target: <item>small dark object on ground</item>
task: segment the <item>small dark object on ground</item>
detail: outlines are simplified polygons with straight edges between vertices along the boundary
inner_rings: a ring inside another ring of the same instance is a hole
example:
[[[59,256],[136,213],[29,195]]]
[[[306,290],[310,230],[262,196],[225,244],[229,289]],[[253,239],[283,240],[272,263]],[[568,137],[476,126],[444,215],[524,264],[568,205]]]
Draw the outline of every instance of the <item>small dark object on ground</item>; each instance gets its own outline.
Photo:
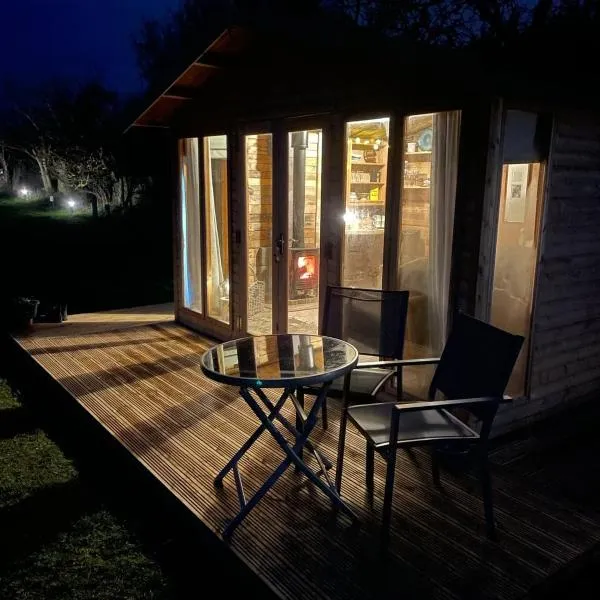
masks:
[[[18,297],[13,299],[8,317],[8,320],[11,327],[20,328],[30,326],[37,315],[39,304],[39,300],[28,297]]]
[[[57,302],[50,303],[42,301],[38,309],[36,318],[34,318],[35,322],[57,323],[61,323],[67,319],[67,303],[55,303]]]

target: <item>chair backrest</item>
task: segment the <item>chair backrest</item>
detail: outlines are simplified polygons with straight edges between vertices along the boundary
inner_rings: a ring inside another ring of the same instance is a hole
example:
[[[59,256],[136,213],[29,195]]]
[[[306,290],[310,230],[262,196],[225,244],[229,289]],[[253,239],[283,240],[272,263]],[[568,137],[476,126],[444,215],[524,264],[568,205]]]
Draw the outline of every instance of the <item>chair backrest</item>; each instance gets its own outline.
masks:
[[[452,329],[431,382],[429,397],[433,398],[437,390],[441,391],[447,399],[462,399],[492,396],[502,397],[519,354],[524,338],[518,335],[514,335],[472,317],[459,313],[454,319]]]
[[[321,333],[346,341],[354,345],[360,354],[399,359],[403,358],[403,353],[409,295],[409,291],[389,291],[328,286],[326,296]]]

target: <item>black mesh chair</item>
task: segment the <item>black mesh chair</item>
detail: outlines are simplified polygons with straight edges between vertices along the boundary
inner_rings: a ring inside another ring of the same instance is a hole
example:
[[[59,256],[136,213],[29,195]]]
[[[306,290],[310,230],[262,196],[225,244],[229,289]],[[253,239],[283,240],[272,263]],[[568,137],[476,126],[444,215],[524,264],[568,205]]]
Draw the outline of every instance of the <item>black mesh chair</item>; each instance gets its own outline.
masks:
[[[464,314],[455,317],[451,332],[440,359],[409,360],[397,361],[402,366],[423,364],[426,360],[437,365],[428,393],[429,400],[407,404],[383,403],[345,407],[341,423],[336,480],[339,491],[342,477],[346,416],[367,440],[366,473],[366,484],[369,494],[373,492],[374,453],[378,453],[387,461],[382,530],[382,549],[386,549],[388,541],[397,449],[431,444],[433,480],[439,486],[439,455],[450,450],[468,450],[477,461],[482,487],[487,534],[492,540],[495,536],[491,486],[487,457],[488,439],[494,417],[523,343],[523,337],[510,334]],[[452,412],[459,408],[477,423],[468,425]],[[444,400],[434,400],[439,391],[444,396]]]
[[[409,293],[408,291],[388,291],[327,286],[321,334],[346,341],[354,345],[361,356],[375,357],[382,360],[371,363],[362,361],[352,373],[349,383],[349,400],[354,403],[365,403],[374,401],[376,395],[395,373],[397,378],[397,399],[401,400],[402,387],[401,366],[396,362],[389,362],[385,359],[401,359],[403,355]],[[332,384],[327,396],[341,398],[344,393],[344,380],[340,379]],[[327,405],[325,401],[322,411],[323,428],[327,429]],[[310,394],[315,392],[309,388],[304,391]]]

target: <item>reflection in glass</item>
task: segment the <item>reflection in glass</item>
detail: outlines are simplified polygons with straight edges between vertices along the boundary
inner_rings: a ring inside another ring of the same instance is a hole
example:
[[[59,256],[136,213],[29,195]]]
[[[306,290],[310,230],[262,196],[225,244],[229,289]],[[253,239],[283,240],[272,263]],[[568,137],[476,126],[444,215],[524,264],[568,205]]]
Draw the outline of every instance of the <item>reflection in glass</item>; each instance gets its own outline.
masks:
[[[230,322],[230,283],[229,260],[229,221],[228,198],[227,141],[227,135],[204,137],[204,172],[206,235],[207,269],[207,315],[226,323]]]
[[[507,164],[503,166],[495,258],[491,311],[491,323],[512,333],[525,336],[526,340],[507,387],[507,393],[516,396],[524,394],[525,390],[532,301],[533,288],[537,258],[542,194],[543,166],[539,163]]]
[[[179,139],[180,186],[182,251],[182,301],[184,307],[197,312],[202,312],[201,243],[200,206],[199,193],[200,189],[199,178],[198,138]]]
[[[273,188],[272,137],[271,133],[245,136],[245,159],[247,230],[247,324],[248,332],[252,334],[272,334],[272,241],[273,219],[272,192]]]
[[[270,335],[268,336],[258,336],[227,342],[212,349],[204,356],[203,364],[206,368],[228,376],[255,379],[264,381],[303,377],[322,374],[342,367],[356,359],[357,353],[353,347],[339,340],[332,338],[304,335]]]
[[[343,259],[342,285],[350,287],[367,288],[381,288],[383,273],[383,254],[390,123],[389,117],[350,122],[346,126],[346,166],[345,211],[343,216],[345,223],[345,235]]]

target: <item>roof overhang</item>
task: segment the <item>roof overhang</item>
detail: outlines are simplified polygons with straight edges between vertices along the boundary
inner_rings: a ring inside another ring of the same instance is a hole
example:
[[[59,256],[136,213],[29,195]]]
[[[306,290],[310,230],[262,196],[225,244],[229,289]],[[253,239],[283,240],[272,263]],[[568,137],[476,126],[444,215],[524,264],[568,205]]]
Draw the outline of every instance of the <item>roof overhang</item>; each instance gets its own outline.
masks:
[[[173,117],[179,110],[192,100],[198,98],[202,87],[215,76],[235,63],[242,50],[246,49],[251,38],[249,30],[235,26],[224,30],[189,67],[154,100],[150,105],[128,128],[134,127],[157,128],[168,128]]]

